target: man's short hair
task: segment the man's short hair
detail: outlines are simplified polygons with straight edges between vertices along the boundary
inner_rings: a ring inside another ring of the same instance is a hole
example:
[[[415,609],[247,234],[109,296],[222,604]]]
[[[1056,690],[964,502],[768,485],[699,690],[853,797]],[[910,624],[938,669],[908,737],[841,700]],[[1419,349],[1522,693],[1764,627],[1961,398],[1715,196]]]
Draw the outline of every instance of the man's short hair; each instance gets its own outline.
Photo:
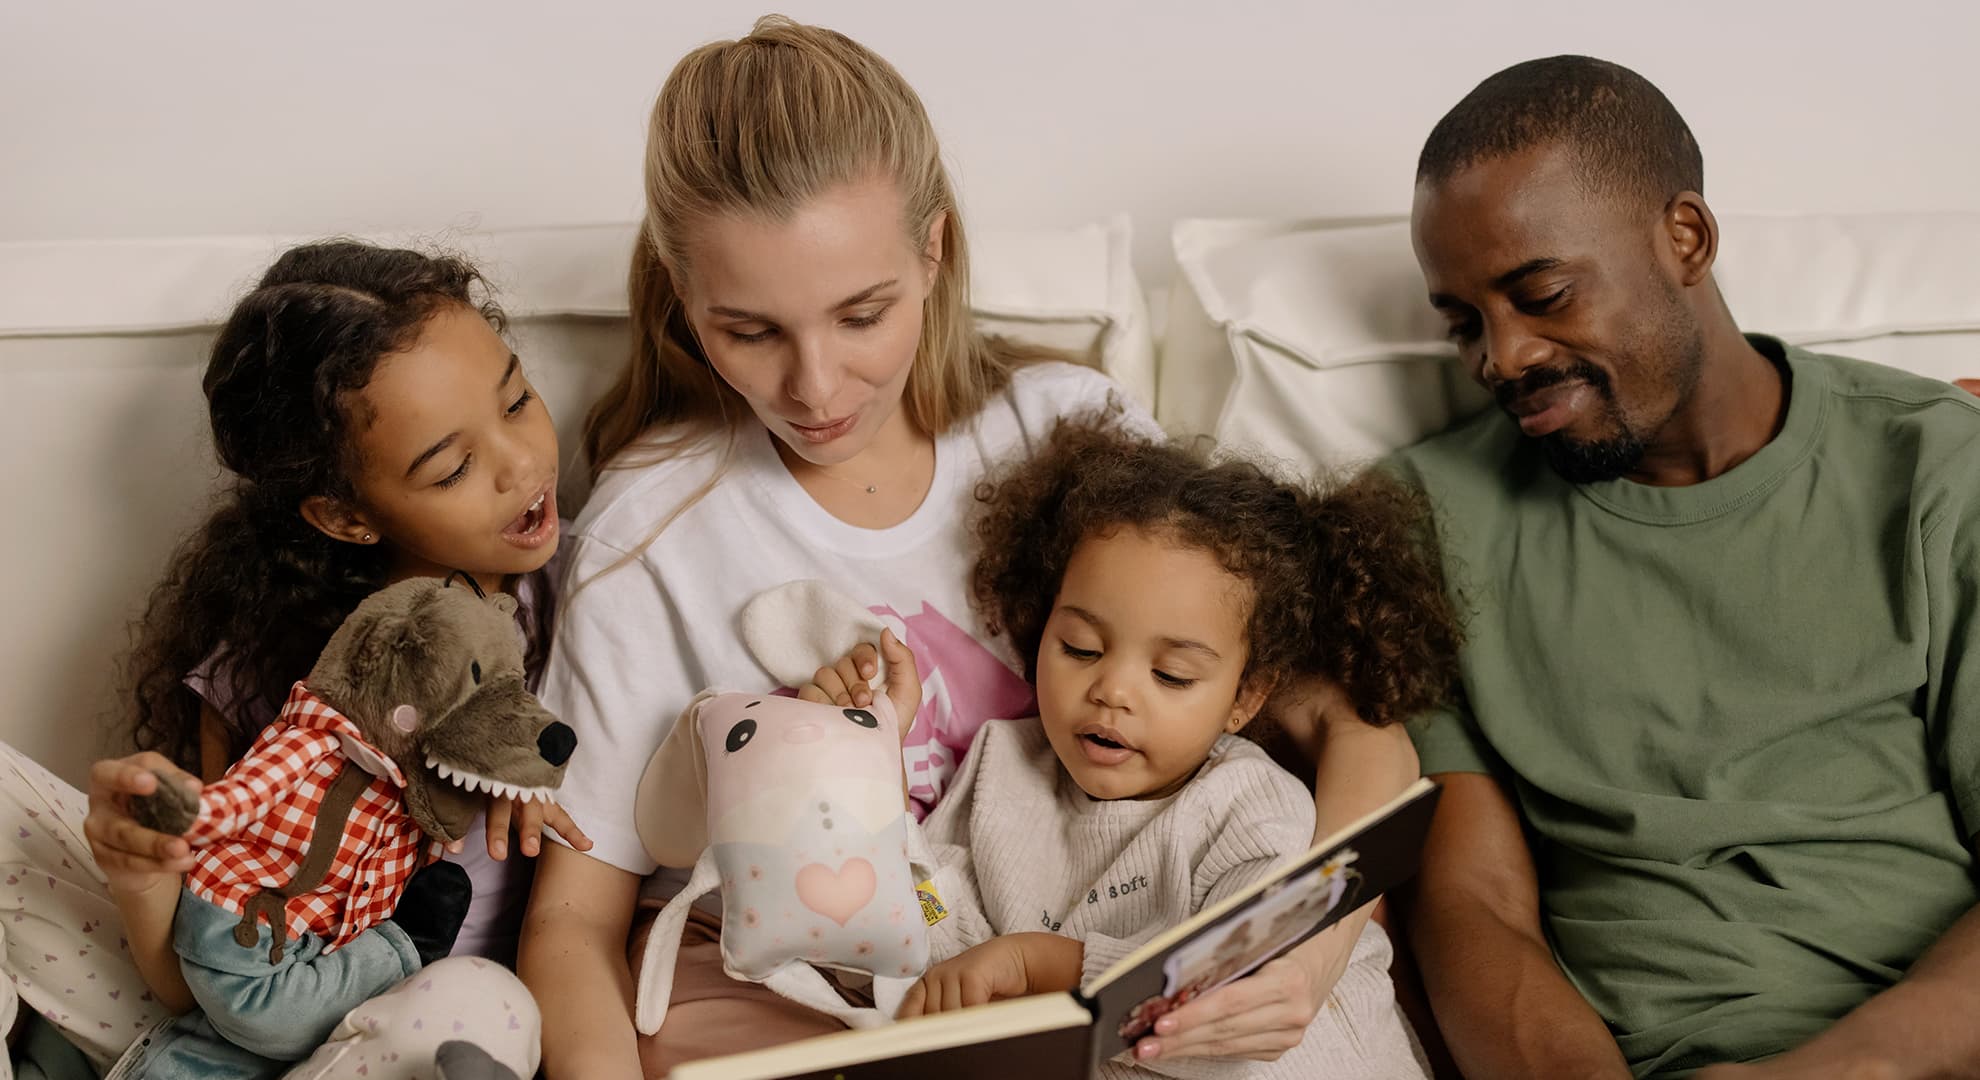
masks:
[[[1486,78],[1439,121],[1425,142],[1418,162],[1417,183],[1440,183],[1472,165],[1555,143],[1573,153],[1584,179],[1597,192],[1645,200],[1660,209],[1681,191],[1703,192],[1703,160],[1692,132],[1666,97],[1648,80],[1621,65],[1585,56],[1567,55],[1522,62]]]

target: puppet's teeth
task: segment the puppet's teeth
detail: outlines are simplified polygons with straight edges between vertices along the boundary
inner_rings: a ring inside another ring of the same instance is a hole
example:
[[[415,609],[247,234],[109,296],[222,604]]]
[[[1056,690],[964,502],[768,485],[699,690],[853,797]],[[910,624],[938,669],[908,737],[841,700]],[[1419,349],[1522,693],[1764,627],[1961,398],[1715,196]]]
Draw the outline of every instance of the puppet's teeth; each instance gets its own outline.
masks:
[[[553,790],[548,787],[529,787],[481,776],[470,771],[451,766],[435,757],[429,757],[426,762],[440,776],[466,791],[486,793],[492,797],[525,802],[541,801],[546,804],[553,801]]]

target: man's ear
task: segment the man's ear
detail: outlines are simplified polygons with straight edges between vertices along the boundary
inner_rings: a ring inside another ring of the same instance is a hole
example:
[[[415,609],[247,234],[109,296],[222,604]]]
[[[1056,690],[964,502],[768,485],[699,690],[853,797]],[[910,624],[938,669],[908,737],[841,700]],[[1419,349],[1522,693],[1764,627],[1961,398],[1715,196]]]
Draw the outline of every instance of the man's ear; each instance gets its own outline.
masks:
[[[379,536],[377,530],[362,511],[344,501],[318,495],[305,498],[299,506],[300,515],[314,528],[333,539],[344,542],[367,545],[377,543]]]
[[[1275,685],[1273,680],[1247,679],[1236,698],[1225,726],[1227,733],[1236,734],[1254,720],[1268,699]]]
[[[1676,264],[1679,285],[1691,287],[1705,281],[1716,259],[1719,232],[1715,217],[1701,196],[1689,191],[1677,195],[1665,209],[1661,225],[1667,242],[1666,248]]]

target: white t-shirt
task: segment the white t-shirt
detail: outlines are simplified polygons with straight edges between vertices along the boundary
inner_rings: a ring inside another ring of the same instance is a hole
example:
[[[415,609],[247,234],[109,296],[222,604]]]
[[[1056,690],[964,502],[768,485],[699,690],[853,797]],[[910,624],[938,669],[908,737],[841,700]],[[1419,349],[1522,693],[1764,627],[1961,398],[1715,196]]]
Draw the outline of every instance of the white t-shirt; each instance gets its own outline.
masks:
[[[739,612],[757,593],[794,580],[818,578],[884,615],[902,619],[924,681],[924,704],[905,749],[911,794],[925,807],[934,803],[984,720],[1033,715],[1032,695],[1007,644],[986,634],[969,598],[968,576],[973,554],[968,528],[977,484],[996,466],[1030,455],[1060,419],[1117,405],[1130,429],[1160,431],[1097,370],[1055,362],[1026,368],[973,419],[956,425],[936,441],[934,478],[924,502],[906,521],[885,530],[859,528],[832,517],[803,490],[778,457],[769,431],[753,424],[740,435],[726,473],[641,551],[655,527],[707,484],[721,461],[722,435],[712,451],[604,474],[575,528],[554,644],[538,695],[548,709],[574,728],[579,739],[558,798],[595,844],[589,854],[624,870],[649,875],[656,867],[638,838],[633,813],[635,790],[647,762],[693,697],[704,688],[773,691],[776,682],[751,655],[739,634]]]

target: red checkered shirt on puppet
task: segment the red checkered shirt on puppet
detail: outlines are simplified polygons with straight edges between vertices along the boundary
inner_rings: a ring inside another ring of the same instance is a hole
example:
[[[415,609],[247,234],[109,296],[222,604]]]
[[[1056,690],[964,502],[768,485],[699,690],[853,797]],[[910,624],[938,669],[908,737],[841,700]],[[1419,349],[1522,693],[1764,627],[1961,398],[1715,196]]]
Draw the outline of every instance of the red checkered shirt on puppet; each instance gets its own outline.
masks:
[[[239,915],[254,893],[290,882],[305,859],[318,808],[347,759],[344,743],[352,740],[387,767],[389,775],[373,775],[353,805],[333,864],[318,889],[288,900],[285,914],[289,939],[306,930],[329,940],[324,951],[334,950],[392,914],[410,876],[423,862],[424,835],[403,806],[404,775],[363,738],[350,720],[313,695],[299,681],[277,719],[260,734],[241,761],[201,793],[198,816],[186,836],[201,852],[186,885],[198,896]]]

